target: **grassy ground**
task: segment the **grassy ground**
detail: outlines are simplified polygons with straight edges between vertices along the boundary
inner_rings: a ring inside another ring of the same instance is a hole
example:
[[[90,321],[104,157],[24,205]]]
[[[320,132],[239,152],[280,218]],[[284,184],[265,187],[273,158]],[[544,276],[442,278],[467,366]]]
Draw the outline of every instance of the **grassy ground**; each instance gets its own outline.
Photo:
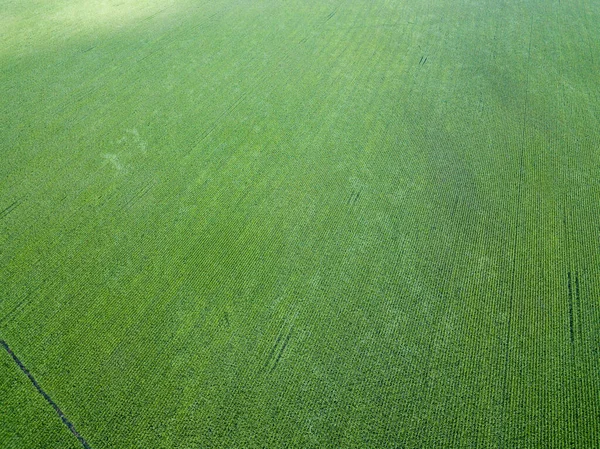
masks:
[[[0,0],[0,335],[92,448],[291,447],[594,447],[600,438],[600,281],[600,249],[598,217],[600,154],[600,3],[591,1],[317,1],[74,0],[53,2]],[[4,447],[76,447],[80,444],[6,352],[0,356],[0,445]]]

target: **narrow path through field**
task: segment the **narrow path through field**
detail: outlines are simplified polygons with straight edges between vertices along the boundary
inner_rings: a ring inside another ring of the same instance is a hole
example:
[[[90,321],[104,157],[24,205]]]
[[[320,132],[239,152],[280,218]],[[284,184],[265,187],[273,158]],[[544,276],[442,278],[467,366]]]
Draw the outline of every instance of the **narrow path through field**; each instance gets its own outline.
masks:
[[[85,449],[91,449],[90,445],[87,442],[76,429],[71,421],[67,418],[59,407],[45,391],[41,387],[34,377],[15,354],[4,340],[0,339],[0,344],[12,358],[19,368],[25,374],[36,389],[52,407],[70,431],[79,441]]]

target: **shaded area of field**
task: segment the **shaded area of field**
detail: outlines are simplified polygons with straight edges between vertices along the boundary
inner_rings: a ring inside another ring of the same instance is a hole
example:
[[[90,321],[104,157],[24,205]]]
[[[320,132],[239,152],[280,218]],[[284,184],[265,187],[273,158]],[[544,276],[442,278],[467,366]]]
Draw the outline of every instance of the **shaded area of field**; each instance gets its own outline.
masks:
[[[72,3],[6,2],[0,44],[0,265],[0,333],[34,377],[94,449],[116,447],[593,447],[600,435],[599,268],[597,201],[600,196],[600,106],[597,76],[600,69],[600,7],[591,2],[449,2],[363,1],[283,2],[274,1],[158,2],[152,0],[111,3],[89,1]],[[7,403],[0,417],[0,434],[2,447],[78,446],[76,440],[7,355],[3,355],[0,376]]]

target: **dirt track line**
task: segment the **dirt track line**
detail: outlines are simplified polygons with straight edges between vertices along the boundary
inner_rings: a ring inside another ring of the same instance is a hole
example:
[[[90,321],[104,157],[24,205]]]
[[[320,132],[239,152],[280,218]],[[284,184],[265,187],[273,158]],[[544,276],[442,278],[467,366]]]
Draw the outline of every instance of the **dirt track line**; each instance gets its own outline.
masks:
[[[21,201],[17,200],[18,201],[15,201],[7,207],[1,211],[0,212],[0,219],[1,219],[10,214],[16,207],[20,205]]]
[[[90,445],[87,442],[76,429],[71,421],[67,418],[59,407],[41,387],[32,375],[10,348],[4,340],[0,339],[0,344],[12,358],[24,374],[25,374],[36,389],[53,408],[60,418],[70,431],[79,441],[85,449],[91,449]]]

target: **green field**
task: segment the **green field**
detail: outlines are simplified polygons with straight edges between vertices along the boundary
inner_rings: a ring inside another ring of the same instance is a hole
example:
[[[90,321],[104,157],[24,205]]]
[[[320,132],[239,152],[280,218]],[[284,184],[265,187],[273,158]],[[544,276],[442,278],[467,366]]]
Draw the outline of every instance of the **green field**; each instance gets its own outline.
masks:
[[[600,1],[596,0],[367,0],[55,0],[0,0],[0,342],[0,448],[73,448],[589,448],[600,447]]]

